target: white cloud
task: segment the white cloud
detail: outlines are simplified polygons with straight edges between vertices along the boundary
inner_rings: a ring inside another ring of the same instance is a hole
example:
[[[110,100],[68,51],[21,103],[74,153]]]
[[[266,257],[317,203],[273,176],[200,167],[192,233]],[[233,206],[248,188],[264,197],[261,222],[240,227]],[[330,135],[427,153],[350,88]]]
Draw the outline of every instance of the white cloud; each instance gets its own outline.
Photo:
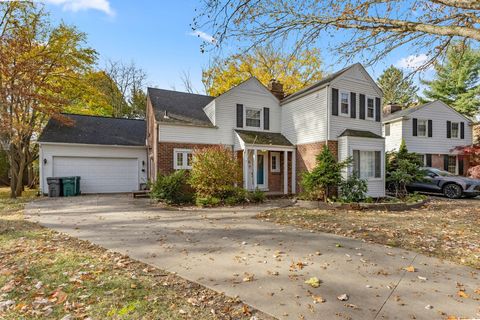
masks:
[[[63,10],[76,12],[84,10],[97,10],[105,13],[110,16],[114,16],[115,12],[111,8],[109,0],[40,0],[41,2],[50,3],[48,4],[58,5],[62,6]]]
[[[405,69],[409,69],[413,70],[418,68],[427,62],[429,59],[428,55],[424,54],[421,54],[417,55],[411,55],[407,57],[402,58],[396,63],[397,67]],[[431,67],[427,68],[430,69]]]
[[[189,33],[189,35],[198,37],[202,39],[207,42],[212,43],[212,44],[216,42],[216,40],[213,36],[208,34],[204,32],[199,30],[192,31],[194,32]]]

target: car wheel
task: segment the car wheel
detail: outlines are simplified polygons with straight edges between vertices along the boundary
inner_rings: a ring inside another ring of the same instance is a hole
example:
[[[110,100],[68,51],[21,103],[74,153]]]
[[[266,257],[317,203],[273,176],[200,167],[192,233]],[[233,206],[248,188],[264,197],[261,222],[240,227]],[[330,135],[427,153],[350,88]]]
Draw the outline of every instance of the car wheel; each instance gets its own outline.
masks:
[[[443,187],[443,194],[447,197],[451,199],[457,199],[461,197],[463,192],[462,188],[459,185],[451,183],[452,184],[448,184]]]

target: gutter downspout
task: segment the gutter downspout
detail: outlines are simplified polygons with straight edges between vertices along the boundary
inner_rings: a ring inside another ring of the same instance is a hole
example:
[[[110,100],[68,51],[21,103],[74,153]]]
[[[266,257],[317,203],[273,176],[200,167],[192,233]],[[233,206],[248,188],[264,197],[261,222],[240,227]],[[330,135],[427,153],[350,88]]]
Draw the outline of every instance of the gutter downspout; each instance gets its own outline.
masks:
[[[327,94],[327,105],[326,110],[327,114],[326,121],[326,138],[325,145],[328,147],[329,136],[330,132],[329,133],[330,115],[330,105],[329,101],[330,95],[329,96],[330,90],[329,91],[330,85],[328,85],[326,86]]]

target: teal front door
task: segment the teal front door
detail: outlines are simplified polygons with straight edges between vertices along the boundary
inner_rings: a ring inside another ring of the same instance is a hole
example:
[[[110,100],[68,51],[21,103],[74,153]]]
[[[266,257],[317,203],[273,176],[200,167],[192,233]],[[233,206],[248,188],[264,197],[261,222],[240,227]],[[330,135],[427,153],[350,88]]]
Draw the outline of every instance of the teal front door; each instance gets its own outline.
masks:
[[[257,157],[257,184],[259,188],[264,188],[265,186],[265,168],[264,159],[265,159],[263,154],[258,154]]]

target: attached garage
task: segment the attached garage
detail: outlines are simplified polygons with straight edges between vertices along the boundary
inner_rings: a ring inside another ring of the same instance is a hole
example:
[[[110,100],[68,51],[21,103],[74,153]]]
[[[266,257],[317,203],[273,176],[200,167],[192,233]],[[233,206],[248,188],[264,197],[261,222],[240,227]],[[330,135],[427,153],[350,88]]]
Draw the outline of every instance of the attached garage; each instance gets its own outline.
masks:
[[[147,181],[147,163],[145,141],[146,129],[144,120],[135,120],[77,115],[66,115],[74,121],[73,126],[63,125],[55,120],[50,120],[39,139],[40,151],[40,163],[41,189],[44,194],[48,193],[47,177],[81,176],[81,192],[85,194],[92,193],[118,193],[135,191],[144,187]]]

